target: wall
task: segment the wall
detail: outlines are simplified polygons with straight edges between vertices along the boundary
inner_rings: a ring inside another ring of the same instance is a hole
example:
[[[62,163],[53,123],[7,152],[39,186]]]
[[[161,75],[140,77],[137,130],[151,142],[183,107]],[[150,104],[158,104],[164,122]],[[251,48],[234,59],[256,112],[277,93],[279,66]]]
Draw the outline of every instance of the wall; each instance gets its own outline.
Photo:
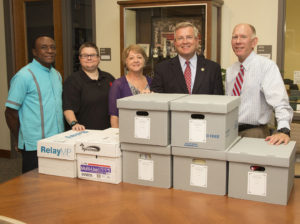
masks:
[[[243,0],[224,0],[224,4],[222,8],[222,21],[221,28],[222,26],[221,55],[221,65],[224,69],[228,67],[237,60],[231,48],[231,37],[232,31],[235,25],[242,22],[253,24],[256,28],[259,40],[258,45],[272,45],[272,60],[276,61],[277,49],[277,31],[278,9],[278,0],[253,0],[249,1]],[[117,0],[103,0],[99,1],[96,1],[96,27],[97,31],[96,33],[97,45],[100,47],[108,47],[112,48],[112,62],[101,62],[100,67],[105,70],[111,73],[116,77],[119,77],[120,71],[120,61],[119,52],[120,48],[119,29],[119,5],[117,4]]]
[[[243,0],[224,0],[224,4],[222,8],[222,21],[221,28],[222,26],[221,51],[221,66],[225,68],[229,67],[232,63],[236,61],[237,59],[233,52],[231,48],[231,41],[232,31],[235,25],[241,23],[249,23],[255,26],[258,39],[258,45],[272,45],[272,58],[276,63],[277,47],[277,31],[278,9],[278,0],[253,0],[249,1]]]
[[[0,149],[6,150],[10,150],[10,133],[8,128],[6,124],[4,113],[5,109],[5,104],[7,96],[8,91],[7,82],[7,78],[6,57],[6,53],[5,38],[4,17],[3,4],[3,0],[0,0],[0,53],[0,65],[1,71],[0,76],[1,74],[0,91],[0,125],[1,129],[0,134]]]
[[[224,4],[222,8],[222,16],[221,65],[225,69],[237,60],[231,49],[230,43],[232,30],[235,25],[242,22],[252,23],[256,28],[259,39],[259,44],[273,45],[272,59],[276,62],[277,30],[277,22],[278,0],[253,0],[249,1],[241,0],[224,0]],[[100,64],[101,69],[109,72],[116,77],[120,77],[120,58],[119,7],[116,0],[101,0],[96,2],[96,42],[99,48],[111,48],[112,52],[112,61],[102,61]],[[0,88],[0,125],[1,129],[0,136],[0,149],[10,150],[10,135],[4,117],[5,103],[7,96],[7,76],[5,50],[4,22],[3,7],[3,0],[0,0],[0,59],[1,77]],[[286,76],[292,78],[292,70],[300,70],[297,61],[299,61],[299,38],[300,32],[296,32],[298,40],[292,41],[288,41],[290,36],[287,35],[286,49],[291,49],[293,54],[293,49],[297,49],[296,57],[290,58],[288,54],[285,61],[293,63],[293,65],[285,65]],[[295,27],[300,27],[298,18],[290,20],[290,13],[287,14],[287,21],[294,21],[294,24],[289,24]],[[297,7],[289,8],[295,17],[299,11],[299,3]],[[287,8],[290,2],[296,2],[299,0],[288,0]]]
[[[299,16],[300,8],[300,4],[299,0],[288,0],[286,4],[286,24],[285,47],[285,53],[284,74],[284,78],[288,78],[293,80],[294,72],[295,71],[300,71],[300,23]]]
[[[117,4],[117,0],[103,0],[99,1],[95,0],[96,16],[96,43],[99,48],[111,48],[111,61],[100,61],[100,69],[101,69],[110,73],[116,77],[120,77],[120,30],[119,5]]]

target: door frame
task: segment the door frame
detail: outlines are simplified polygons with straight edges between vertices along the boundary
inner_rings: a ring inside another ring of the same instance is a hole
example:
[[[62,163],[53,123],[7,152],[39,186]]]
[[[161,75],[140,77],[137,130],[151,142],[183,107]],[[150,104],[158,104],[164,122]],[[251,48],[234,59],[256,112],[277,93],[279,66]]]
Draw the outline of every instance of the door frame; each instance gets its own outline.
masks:
[[[15,73],[24,66],[29,63],[27,54],[29,45],[27,47],[27,40],[26,21],[25,2],[30,2],[45,1],[43,0],[13,0],[12,3],[13,33],[14,34],[12,38],[14,46],[14,73]],[[54,37],[56,44],[56,51],[55,66],[57,70],[61,73],[62,77],[64,77],[63,55],[63,51],[62,20],[62,7],[61,0],[53,0],[53,17],[54,33]]]

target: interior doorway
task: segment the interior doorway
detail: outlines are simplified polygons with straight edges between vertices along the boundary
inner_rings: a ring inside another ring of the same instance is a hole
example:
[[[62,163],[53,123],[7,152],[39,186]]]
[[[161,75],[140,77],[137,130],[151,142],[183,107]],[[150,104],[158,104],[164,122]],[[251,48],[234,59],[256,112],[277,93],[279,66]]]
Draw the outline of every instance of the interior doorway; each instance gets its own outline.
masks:
[[[56,46],[57,52],[56,56],[55,65],[56,69],[60,72],[62,76],[64,75],[63,56],[62,39],[63,39],[62,35],[61,0],[16,0],[12,2],[13,28],[14,34],[13,38],[14,50],[14,73],[32,60],[32,42],[35,36],[43,34],[53,36],[56,42]]]
[[[84,42],[88,41],[95,42],[95,0],[3,0],[5,34],[6,56],[7,78],[8,86],[13,75],[21,68],[32,61],[31,47],[33,38],[37,35],[45,34],[53,36],[56,42],[57,51],[55,63],[55,68],[60,72],[64,79],[79,69],[78,56],[78,48]],[[5,151],[5,157],[15,158],[19,154],[13,150],[9,151],[0,149],[0,158],[2,151]],[[4,112],[0,116],[4,117]]]
[[[53,36],[56,42],[57,51],[55,63],[55,68],[60,72],[64,79],[79,69],[78,50],[80,45],[85,42],[95,42],[95,0],[16,0],[12,1],[8,0],[4,0],[5,16],[7,46],[11,46],[7,52],[8,64],[8,81],[21,68],[32,60],[31,46],[34,37],[40,34],[44,34]]]

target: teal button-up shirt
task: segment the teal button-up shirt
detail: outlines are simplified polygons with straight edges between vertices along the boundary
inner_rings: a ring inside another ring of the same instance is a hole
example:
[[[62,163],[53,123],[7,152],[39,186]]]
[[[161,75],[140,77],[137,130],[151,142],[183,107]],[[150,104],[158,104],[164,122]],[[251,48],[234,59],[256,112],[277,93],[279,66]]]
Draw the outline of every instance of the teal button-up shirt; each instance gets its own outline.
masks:
[[[64,127],[62,105],[62,78],[58,71],[52,67],[49,69],[45,67],[35,60],[30,63],[17,72],[10,82],[10,88],[5,106],[17,110],[19,115],[20,127],[18,139],[18,145],[19,149],[24,149],[24,145],[27,152],[37,150],[37,141],[41,139],[46,138],[64,131]]]

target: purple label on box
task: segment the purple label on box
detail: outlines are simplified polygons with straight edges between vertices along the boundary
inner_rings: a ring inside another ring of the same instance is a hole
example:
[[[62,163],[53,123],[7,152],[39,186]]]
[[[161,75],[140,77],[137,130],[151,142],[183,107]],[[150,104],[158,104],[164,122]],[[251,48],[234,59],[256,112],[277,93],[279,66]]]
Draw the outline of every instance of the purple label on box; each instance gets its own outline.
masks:
[[[106,174],[111,173],[111,167],[109,166],[104,166],[98,165],[100,166],[86,165],[80,165],[80,168],[81,172],[97,173],[98,174]]]

